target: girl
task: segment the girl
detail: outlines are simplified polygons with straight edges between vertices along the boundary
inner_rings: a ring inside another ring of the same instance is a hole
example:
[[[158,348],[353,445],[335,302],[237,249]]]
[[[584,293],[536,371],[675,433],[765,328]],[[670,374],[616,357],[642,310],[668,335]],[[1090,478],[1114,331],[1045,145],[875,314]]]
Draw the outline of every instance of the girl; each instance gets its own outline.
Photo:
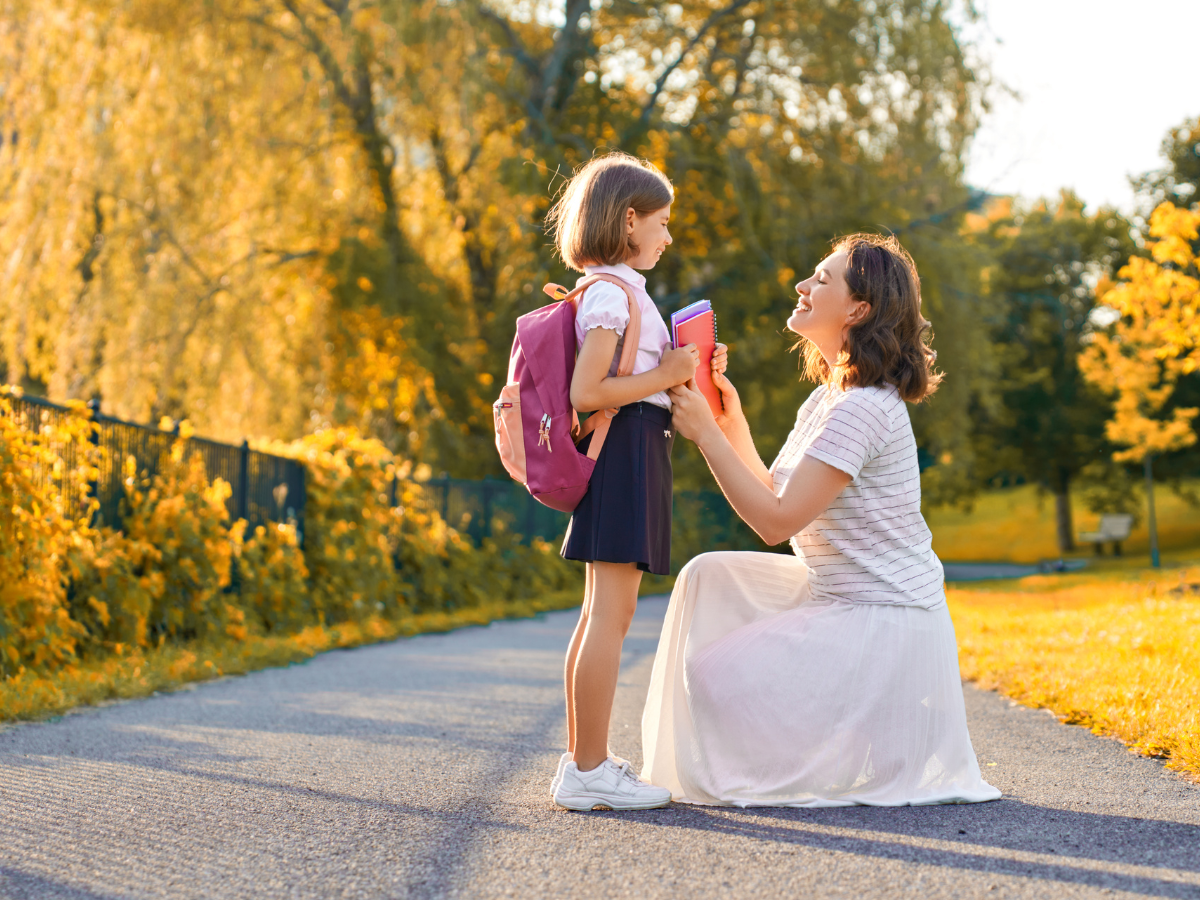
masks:
[[[586,412],[618,407],[585,494],[570,521],[561,555],[586,562],[584,606],[568,650],[565,668],[568,744],[551,787],[555,803],[570,809],[645,809],[668,804],[671,792],[640,781],[627,762],[609,757],[607,737],[623,642],[635,610],[642,571],[665,575],[669,569],[672,488],[670,400],[665,391],[692,378],[699,355],[694,346],[671,350],[669,333],[637,270],[651,270],[672,239],[667,228],[674,194],[670,182],[651,164],[619,152],[592,159],[576,172],[547,216],[557,249],[566,265],[577,272],[614,275],[630,287],[641,311],[641,332],[632,375],[615,377],[630,309],[627,293],[615,284],[600,281],[587,289],[580,300],[576,320],[578,356],[570,388],[573,408]],[[578,445],[586,453],[591,435]]]
[[[714,374],[726,412],[717,422],[702,396],[686,387],[672,388],[675,428],[698,445],[734,510],[770,544],[790,539],[795,555],[726,552],[702,554],[687,565],[676,582],[656,658],[643,723],[646,778],[670,788],[675,799],[702,804],[745,806],[907,805],[992,800],[1000,794],[983,780],[968,736],[953,627],[944,601],[943,572],[920,511],[920,486],[915,444],[905,402],[920,402],[934,391],[942,375],[933,372],[914,263],[893,236],[857,235],[841,240],[812,276],[795,286],[800,298],[786,326],[804,340],[807,377],[822,383],[801,406],[794,429],[769,470],[755,449],[735,388],[721,373]]]

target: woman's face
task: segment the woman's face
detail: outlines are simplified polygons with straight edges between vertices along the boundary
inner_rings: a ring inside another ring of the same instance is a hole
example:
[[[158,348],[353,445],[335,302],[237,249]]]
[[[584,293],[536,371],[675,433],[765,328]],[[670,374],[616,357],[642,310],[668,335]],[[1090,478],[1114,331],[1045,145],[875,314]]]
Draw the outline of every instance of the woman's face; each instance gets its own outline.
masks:
[[[668,229],[668,223],[671,211],[671,203],[664,207],[645,216],[638,215],[632,207],[628,209],[626,225],[629,240],[639,248],[638,253],[626,261],[630,267],[637,270],[648,270],[654,267],[665,248],[673,242]]]
[[[787,329],[806,338],[818,347],[828,362],[833,363],[843,346],[846,332],[849,326],[860,319],[869,307],[867,302],[853,299],[844,277],[846,252],[840,251],[832,254],[818,265],[813,275],[795,285],[799,295],[797,304],[787,322]]]

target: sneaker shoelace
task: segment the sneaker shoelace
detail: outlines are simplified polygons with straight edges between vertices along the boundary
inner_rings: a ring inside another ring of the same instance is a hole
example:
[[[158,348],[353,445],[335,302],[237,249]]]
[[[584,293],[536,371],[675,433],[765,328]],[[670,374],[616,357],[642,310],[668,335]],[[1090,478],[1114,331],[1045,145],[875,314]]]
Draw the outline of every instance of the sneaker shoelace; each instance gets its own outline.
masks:
[[[620,777],[637,785],[642,785],[640,778],[631,770],[631,764],[627,761],[622,760],[617,766]]]

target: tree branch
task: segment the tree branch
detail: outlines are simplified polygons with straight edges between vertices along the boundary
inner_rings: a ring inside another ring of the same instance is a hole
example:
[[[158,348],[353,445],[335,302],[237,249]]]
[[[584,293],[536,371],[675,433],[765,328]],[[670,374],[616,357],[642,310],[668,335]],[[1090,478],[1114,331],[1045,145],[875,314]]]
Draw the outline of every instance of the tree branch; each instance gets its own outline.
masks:
[[[666,82],[688,55],[700,42],[712,27],[719,21],[749,4],[751,0],[734,0],[729,5],[712,13],[675,60],[661,73],[654,86],[654,90],[642,106],[639,117],[634,124],[622,137],[622,144],[627,143],[632,137],[645,129],[659,97]]]
[[[493,11],[485,3],[476,1],[471,4],[480,17],[495,24],[504,34],[509,44],[506,52],[518,62],[530,77],[539,83],[539,89],[542,78],[542,67],[540,62],[526,50],[523,42],[507,18]]]
[[[590,0],[566,0],[566,20],[548,60],[545,65],[541,76],[542,94],[540,105],[543,111],[555,104],[565,92],[561,91],[560,82],[578,30],[579,22],[583,15],[590,10]]]

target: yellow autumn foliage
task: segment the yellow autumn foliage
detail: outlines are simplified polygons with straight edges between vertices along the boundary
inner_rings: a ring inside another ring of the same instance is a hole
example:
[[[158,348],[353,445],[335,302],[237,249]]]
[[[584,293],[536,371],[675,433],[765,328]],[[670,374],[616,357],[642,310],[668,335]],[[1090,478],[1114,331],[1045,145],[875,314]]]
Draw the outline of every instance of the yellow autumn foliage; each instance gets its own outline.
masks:
[[[0,718],[60,707],[68,698],[134,694],[151,684],[171,684],[219,674],[226,659],[238,671],[276,659],[305,634],[340,634],[338,646],[413,632],[413,622],[466,622],[526,608],[529,598],[577,595],[581,572],[544,540],[522,543],[518,535],[499,533],[478,547],[446,525],[411,475],[411,464],[392,455],[379,440],[364,438],[352,429],[322,431],[294,443],[269,448],[301,460],[307,470],[304,521],[260,526],[244,541],[245,520],[229,521],[230,486],[220,478],[209,483],[201,457],[189,452],[190,429],[185,422],[170,449],[149,471],[139,471],[133,458],[124,461],[123,529],[92,526],[87,491],[100,451],[91,441],[94,425],[86,408],[48,412],[31,420],[0,391],[0,710]],[[81,497],[70,507],[62,497]]]
[[[1168,202],[1154,209],[1150,224],[1152,258],[1133,257],[1119,272],[1119,284],[1103,283],[1100,287],[1100,301],[1121,314],[1110,333],[1098,332],[1079,357],[1080,368],[1086,378],[1115,397],[1113,418],[1106,424],[1107,437],[1115,443],[1129,448],[1113,455],[1117,462],[1141,461],[1147,454],[1160,454],[1192,445],[1197,440],[1192,426],[1200,408],[1174,408],[1167,419],[1160,416],[1181,377],[1200,368],[1200,275],[1192,248],[1200,226],[1200,206],[1185,211]]]
[[[7,677],[28,667],[58,666],[73,657],[83,627],[69,616],[62,564],[90,510],[84,504],[72,509],[62,498],[72,496],[89,477],[86,452],[90,425],[84,417],[54,415],[49,411],[17,413],[8,397],[0,394],[0,677]],[[78,461],[73,467],[68,463],[73,457]]]

